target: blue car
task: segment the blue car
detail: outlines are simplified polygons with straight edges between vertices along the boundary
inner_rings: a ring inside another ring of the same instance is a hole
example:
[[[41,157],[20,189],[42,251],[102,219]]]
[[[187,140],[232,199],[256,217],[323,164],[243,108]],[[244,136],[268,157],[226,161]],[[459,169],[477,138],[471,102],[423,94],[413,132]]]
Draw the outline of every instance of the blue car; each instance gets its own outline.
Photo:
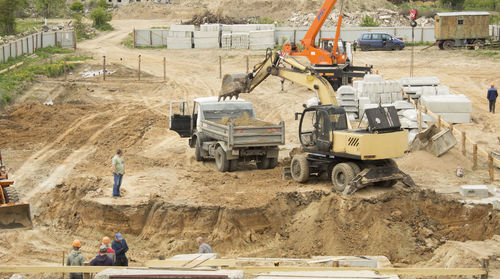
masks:
[[[374,49],[374,50],[378,49],[387,50],[401,50],[405,47],[405,43],[401,40],[389,34],[383,33],[363,33],[357,42],[357,47],[364,51]]]

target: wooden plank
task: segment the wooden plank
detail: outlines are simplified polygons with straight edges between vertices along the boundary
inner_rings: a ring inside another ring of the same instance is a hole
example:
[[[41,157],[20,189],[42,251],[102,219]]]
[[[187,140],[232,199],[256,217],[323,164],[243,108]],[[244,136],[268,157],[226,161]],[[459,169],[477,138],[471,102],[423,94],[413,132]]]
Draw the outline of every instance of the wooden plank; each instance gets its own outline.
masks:
[[[24,60],[23,62],[20,62],[5,69],[0,71],[0,74],[2,74],[8,71],[16,68],[23,65],[24,64]]]
[[[184,267],[190,262],[187,260],[150,260],[145,263],[145,266],[150,267]],[[233,259],[210,259],[198,265],[198,267],[220,266],[225,267],[236,267],[237,260]]]

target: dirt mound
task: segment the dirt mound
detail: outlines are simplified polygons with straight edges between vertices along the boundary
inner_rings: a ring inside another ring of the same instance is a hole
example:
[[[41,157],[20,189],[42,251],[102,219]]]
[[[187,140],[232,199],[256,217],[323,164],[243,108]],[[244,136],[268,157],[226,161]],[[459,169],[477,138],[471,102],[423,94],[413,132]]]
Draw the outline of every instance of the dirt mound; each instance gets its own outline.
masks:
[[[233,125],[238,126],[254,126],[259,127],[272,126],[273,124],[254,118],[251,117],[248,113],[244,112],[239,117],[235,118],[224,117],[219,121],[218,122],[219,124],[228,125],[229,123],[233,123]]]
[[[264,205],[255,207],[237,208],[215,205],[201,205],[197,203],[177,203],[154,197],[139,205],[116,204],[110,205],[97,202],[88,194],[97,191],[101,182],[84,180],[62,185],[51,194],[51,199],[60,198],[70,202],[50,206],[40,217],[41,222],[47,225],[55,222],[60,226],[85,235],[112,231],[118,227],[131,238],[140,238],[143,242],[143,248],[154,253],[162,251],[166,254],[183,253],[195,249],[194,238],[198,235],[207,235],[210,242],[217,252],[224,255],[237,254],[241,256],[278,257],[308,257],[314,255],[387,255],[391,261],[409,263],[430,259],[434,250],[448,241],[483,240],[493,237],[500,229],[500,213],[490,213],[490,206],[469,207],[430,191],[415,191],[395,190],[374,199],[365,199],[354,196],[347,197],[322,191],[291,192],[281,193]],[[147,243],[154,240],[158,245],[152,249]]]
[[[247,23],[247,21],[240,18],[234,18],[229,16],[223,15],[221,11],[220,10],[215,13],[209,12],[211,11],[206,11],[200,14],[194,15],[191,20],[183,23],[186,24],[190,24],[198,26],[204,24],[210,23],[227,24],[240,24]]]

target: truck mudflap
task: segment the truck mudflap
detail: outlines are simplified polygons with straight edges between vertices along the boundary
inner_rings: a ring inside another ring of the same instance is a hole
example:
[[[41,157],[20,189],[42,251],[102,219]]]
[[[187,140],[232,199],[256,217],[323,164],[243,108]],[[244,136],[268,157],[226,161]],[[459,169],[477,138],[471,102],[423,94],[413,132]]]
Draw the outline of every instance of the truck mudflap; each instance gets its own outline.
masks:
[[[414,187],[415,184],[412,178],[407,174],[402,171],[398,168],[393,166],[384,166],[380,167],[369,167],[364,169],[354,177],[344,190],[343,194],[351,194],[355,192],[360,189],[378,182],[394,182],[394,184],[399,181],[403,183],[406,187]]]

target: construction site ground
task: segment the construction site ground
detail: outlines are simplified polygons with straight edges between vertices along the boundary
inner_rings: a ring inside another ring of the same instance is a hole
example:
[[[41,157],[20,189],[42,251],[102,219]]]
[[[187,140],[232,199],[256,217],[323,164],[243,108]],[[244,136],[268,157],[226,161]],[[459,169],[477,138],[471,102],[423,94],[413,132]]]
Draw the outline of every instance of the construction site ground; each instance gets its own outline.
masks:
[[[481,257],[498,257],[500,249],[500,214],[489,205],[470,206],[460,203],[459,186],[465,184],[490,184],[485,157],[480,159],[479,169],[473,172],[470,150],[466,158],[457,147],[438,159],[425,151],[416,152],[397,160],[401,169],[411,175],[418,187],[406,190],[400,183],[392,188],[365,188],[350,196],[333,193],[330,181],[317,179],[305,184],[282,179],[282,163],[274,170],[258,170],[250,164],[243,164],[236,172],[218,173],[213,161],[196,162],[186,140],[169,130],[169,101],[217,95],[221,84],[219,76],[219,56],[223,57],[223,73],[245,72],[246,56],[250,55],[250,66],[263,59],[264,51],[230,50],[202,50],[130,49],[121,44],[133,27],[168,26],[172,21],[118,20],[112,22],[115,30],[78,45],[78,52],[113,61],[107,68],[116,72],[103,81],[102,76],[83,78],[78,72],[102,69],[102,63],[85,63],[65,78],[38,80],[11,106],[0,115],[2,156],[24,200],[30,203],[34,221],[34,230],[4,230],[0,235],[0,263],[11,265],[59,264],[71,249],[72,239],[79,238],[83,244],[82,251],[89,261],[94,256],[102,236],[122,232],[129,243],[132,265],[163,256],[196,252],[195,237],[204,236],[220,256],[277,257],[305,257],[321,255],[385,255],[397,266],[478,267]],[[499,150],[500,115],[487,113],[486,91],[492,81],[500,81],[499,62],[488,57],[472,56],[466,50],[444,51],[433,48],[424,51],[418,46],[415,53],[415,76],[436,76],[455,93],[465,94],[473,103],[473,123],[457,126],[487,150]],[[302,111],[302,104],[315,94],[286,81],[284,93],[279,79],[271,77],[252,93],[241,97],[254,103],[257,116],[266,122],[277,123],[282,120],[286,122],[286,144],[281,147],[280,162],[299,144],[297,134],[298,124],[293,113]],[[355,52],[354,64],[371,64],[387,79],[406,77],[409,73],[410,49],[396,52]],[[123,148],[126,168],[121,199],[112,199],[111,159],[117,148]],[[138,55],[143,60],[141,81],[137,81]],[[464,178],[456,177],[457,166],[466,169]],[[167,62],[166,81],[163,81],[163,56]],[[54,106],[42,105],[49,99],[53,100]]]

